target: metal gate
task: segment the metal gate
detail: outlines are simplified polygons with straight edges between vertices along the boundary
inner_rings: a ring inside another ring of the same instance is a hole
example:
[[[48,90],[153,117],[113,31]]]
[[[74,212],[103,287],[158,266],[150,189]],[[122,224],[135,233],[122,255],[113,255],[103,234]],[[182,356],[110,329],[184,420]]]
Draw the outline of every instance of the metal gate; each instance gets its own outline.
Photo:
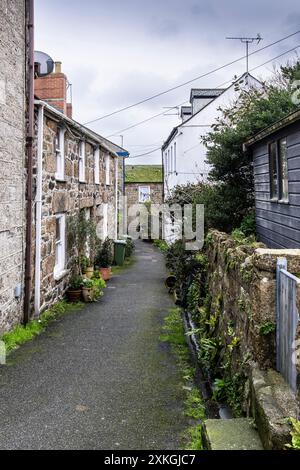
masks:
[[[277,360],[277,369],[283,376],[294,392],[297,391],[296,347],[297,328],[299,320],[299,313],[297,307],[297,291],[300,284],[300,279],[293,275],[287,271],[287,260],[284,258],[278,258],[277,263],[277,320],[277,342],[276,346]]]

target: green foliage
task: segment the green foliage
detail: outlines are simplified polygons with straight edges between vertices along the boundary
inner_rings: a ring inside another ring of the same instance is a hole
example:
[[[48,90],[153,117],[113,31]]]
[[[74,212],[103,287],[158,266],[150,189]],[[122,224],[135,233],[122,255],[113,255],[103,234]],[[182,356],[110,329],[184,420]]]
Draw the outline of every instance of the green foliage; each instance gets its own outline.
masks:
[[[93,295],[95,299],[98,299],[103,296],[103,290],[106,286],[106,284],[102,277],[93,277],[92,280]]]
[[[168,249],[168,244],[163,240],[162,240],[157,239],[153,241],[153,245],[160,249],[163,253],[166,253]]]
[[[189,393],[185,402],[186,409],[185,410],[185,415],[198,420],[204,420],[206,416],[205,412],[205,408],[199,389],[195,387],[193,387]]]
[[[95,265],[102,268],[106,268],[111,267],[111,266],[113,262],[113,241],[107,237],[103,243],[98,247],[98,250],[95,257],[95,262],[94,260]]]
[[[135,245],[133,240],[131,238],[127,238],[126,241],[125,254],[125,258],[130,258],[133,254],[135,249]]]
[[[184,332],[184,328],[180,309],[175,308],[170,310],[169,315],[165,318],[163,328],[164,334],[160,337],[161,341],[168,342],[171,346],[173,352],[174,352],[181,375],[183,384],[184,384],[183,389],[186,393],[185,406],[185,415],[197,421],[205,419],[205,407],[202,398],[198,389],[193,382],[195,371],[191,365],[189,351]],[[188,441],[188,448],[198,449],[202,448],[201,440],[200,427],[197,429],[193,426],[184,433],[184,440]]]
[[[292,439],[292,443],[286,446],[294,450],[300,450],[300,421],[295,419],[296,418],[290,418],[289,420],[292,427],[291,435]]]
[[[94,220],[86,217],[85,211],[81,210],[78,214],[68,217],[67,222],[67,238],[70,257],[74,254],[76,255],[75,261],[77,274],[82,274],[82,268],[86,269],[86,264],[93,265],[95,254],[100,241],[99,240],[96,233],[96,225]],[[90,260],[86,256],[87,246],[89,248]]]
[[[195,425],[197,426],[192,426],[186,430],[183,436],[185,441],[187,441],[186,445],[185,446],[185,450],[193,450],[191,451],[198,450],[203,450],[202,438],[201,425]]]
[[[82,288],[83,282],[83,277],[78,275],[75,275],[70,279],[69,288],[75,290],[80,290]]]
[[[266,322],[260,326],[259,331],[260,335],[265,336],[270,334],[276,331],[276,324],[272,322]]]
[[[61,301],[56,304],[52,307],[40,315],[39,319],[30,321],[26,326],[20,325],[15,326],[13,329],[6,333],[0,339],[5,343],[6,349],[8,353],[15,349],[21,345],[33,339],[34,337],[42,332],[50,322],[62,315],[75,311],[82,308],[83,303],[74,304],[70,304],[65,301]]]
[[[243,219],[239,228],[241,232],[243,232],[246,237],[253,236],[257,235],[256,234],[256,223],[255,212],[254,210],[250,210],[248,214],[245,215]]]

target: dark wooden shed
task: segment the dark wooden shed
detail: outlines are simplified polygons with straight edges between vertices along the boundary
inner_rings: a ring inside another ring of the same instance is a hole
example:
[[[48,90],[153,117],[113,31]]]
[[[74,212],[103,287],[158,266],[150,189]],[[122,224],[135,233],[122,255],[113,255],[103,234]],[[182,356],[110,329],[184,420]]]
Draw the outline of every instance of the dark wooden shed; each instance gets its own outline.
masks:
[[[257,134],[245,143],[245,148],[252,150],[254,171],[256,216],[257,231],[258,239],[271,248],[300,248],[300,109]]]

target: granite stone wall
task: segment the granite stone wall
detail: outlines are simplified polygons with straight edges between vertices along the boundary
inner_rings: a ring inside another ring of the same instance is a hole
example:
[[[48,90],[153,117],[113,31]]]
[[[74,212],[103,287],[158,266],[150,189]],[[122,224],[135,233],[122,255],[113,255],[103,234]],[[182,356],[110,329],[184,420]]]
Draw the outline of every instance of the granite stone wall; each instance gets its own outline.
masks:
[[[0,0],[0,138],[0,279],[0,334],[21,320],[23,307],[24,238],[25,190],[25,4],[24,0]],[[16,297],[15,288],[19,289],[20,297]]]

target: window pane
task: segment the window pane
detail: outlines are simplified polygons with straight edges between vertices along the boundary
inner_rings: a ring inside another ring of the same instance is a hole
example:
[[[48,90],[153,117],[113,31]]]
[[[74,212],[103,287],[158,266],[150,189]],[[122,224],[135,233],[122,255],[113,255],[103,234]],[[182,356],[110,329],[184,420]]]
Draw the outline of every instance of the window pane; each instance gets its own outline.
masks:
[[[139,202],[143,203],[145,202],[150,201],[150,187],[139,187]]]
[[[58,217],[56,219],[56,242],[60,242],[61,238],[61,219],[62,218]]]
[[[279,162],[280,184],[280,198],[283,199],[287,200],[288,198],[288,174],[287,153],[287,146],[286,139],[281,139],[279,142]]]
[[[269,156],[270,176],[270,188],[271,198],[277,198],[278,196],[278,174],[276,153],[276,143],[274,142],[270,144],[269,149]]]

